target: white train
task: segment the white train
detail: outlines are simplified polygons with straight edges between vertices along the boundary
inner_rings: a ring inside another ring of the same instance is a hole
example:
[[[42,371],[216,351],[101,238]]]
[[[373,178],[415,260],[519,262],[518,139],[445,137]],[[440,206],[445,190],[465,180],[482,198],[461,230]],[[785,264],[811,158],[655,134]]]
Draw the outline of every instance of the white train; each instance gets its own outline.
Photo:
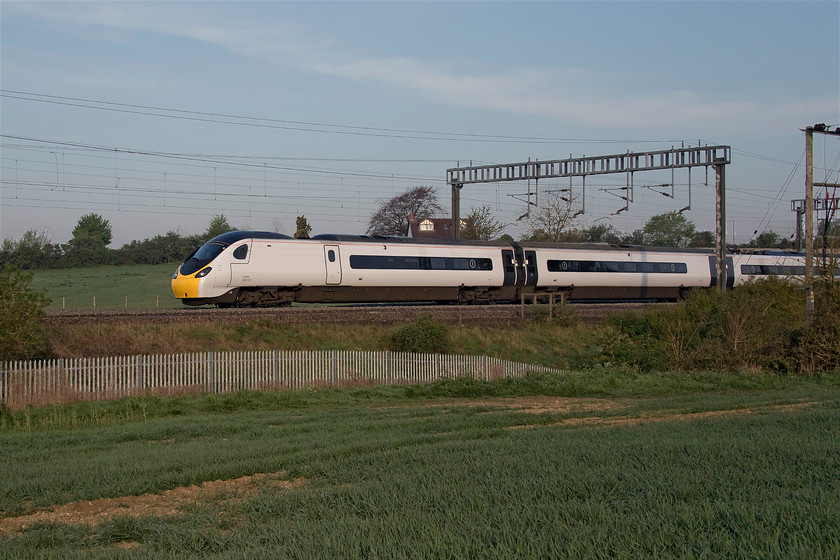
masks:
[[[522,295],[564,293],[568,300],[673,300],[684,296],[690,289],[715,287],[717,276],[717,259],[711,250],[672,249],[600,244],[563,244],[487,242],[454,240],[422,240],[407,238],[322,234],[306,240],[269,232],[235,231],[218,236],[201,246],[179,267],[172,279],[173,294],[186,305],[251,306],[277,306],[300,302],[427,302],[489,303],[519,300]],[[778,252],[770,254],[732,254],[727,257],[727,282],[730,287],[761,276],[800,276],[804,274],[804,255]]]

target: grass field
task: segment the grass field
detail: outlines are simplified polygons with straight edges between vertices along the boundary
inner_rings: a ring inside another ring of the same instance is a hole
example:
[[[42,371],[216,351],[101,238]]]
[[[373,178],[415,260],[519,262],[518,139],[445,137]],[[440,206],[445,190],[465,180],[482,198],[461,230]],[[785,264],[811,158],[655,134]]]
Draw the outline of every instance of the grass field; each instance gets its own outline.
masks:
[[[182,307],[181,302],[174,297],[171,290],[171,278],[178,265],[172,263],[159,265],[107,266],[84,268],[35,270],[31,286],[37,290],[43,290],[51,300],[48,310],[73,309],[93,309],[95,304],[95,309],[148,309],[158,307],[165,308]]]
[[[840,377],[798,378],[767,375],[676,374],[636,375],[605,372],[482,383],[460,379],[428,386],[130,400],[3,413],[0,434],[0,558],[639,558],[838,558],[840,546]]]

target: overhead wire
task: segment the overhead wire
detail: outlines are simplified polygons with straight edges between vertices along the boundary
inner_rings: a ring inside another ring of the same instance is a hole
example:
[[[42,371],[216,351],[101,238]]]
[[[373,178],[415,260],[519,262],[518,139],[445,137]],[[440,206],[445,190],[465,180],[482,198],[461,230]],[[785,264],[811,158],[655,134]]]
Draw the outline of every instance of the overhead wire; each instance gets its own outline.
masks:
[[[475,142],[487,142],[553,144],[572,143],[646,143],[676,142],[680,140],[618,139],[556,138],[546,137],[530,137],[434,131],[424,131],[405,129],[383,128],[289,120],[177,109],[52,95],[14,90],[0,89],[0,96],[25,101],[71,106],[90,109],[195,121],[265,128],[275,128],[308,132],[425,140]]]

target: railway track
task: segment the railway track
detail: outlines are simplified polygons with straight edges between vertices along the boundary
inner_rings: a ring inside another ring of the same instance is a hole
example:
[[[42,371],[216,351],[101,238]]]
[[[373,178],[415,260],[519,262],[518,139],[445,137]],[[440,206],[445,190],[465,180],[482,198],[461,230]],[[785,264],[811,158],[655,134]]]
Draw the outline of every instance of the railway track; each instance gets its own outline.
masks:
[[[189,308],[136,310],[81,310],[48,312],[43,320],[46,325],[64,325],[93,322],[112,323],[153,323],[221,321],[238,323],[261,319],[287,324],[321,323],[334,324],[399,324],[427,314],[446,323],[471,325],[480,324],[509,324],[548,316],[549,310],[547,305],[532,306],[508,305],[464,306],[446,305],[349,305],[345,306],[296,306],[280,308],[252,309]],[[587,323],[597,323],[603,321],[609,314],[630,310],[642,310],[652,303],[625,303],[570,304],[581,321]]]

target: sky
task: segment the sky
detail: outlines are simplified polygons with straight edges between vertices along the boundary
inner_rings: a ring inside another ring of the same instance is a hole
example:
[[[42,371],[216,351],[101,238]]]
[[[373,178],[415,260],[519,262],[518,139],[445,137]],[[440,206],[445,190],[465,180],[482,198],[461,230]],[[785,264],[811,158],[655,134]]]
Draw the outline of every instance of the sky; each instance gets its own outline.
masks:
[[[53,242],[65,243],[81,215],[96,212],[111,222],[114,247],[173,231],[186,235],[203,232],[214,215],[224,215],[233,227],[294,233],[296,216],[305,216],[316,233],[363,234],[380,203],[418,185],[433,185],[448,216],[451,197],[445,170],[455,167],[615,154],[701,145],[731,145],[731,161],[726,170],[727,239],[744,242],[768,229],[790,237],[796,223],[790,200],[804,198],[804,127],[820,122],[840,127],[840,1],[722,2],[18,2],[0,1],[0,189],[0,238],[18,238],[30,228],[47,232]],[[462,215],[485,205],[516,239],[527,231],[525,193],[569,188],[584,211],[578,226],[607,223],[626,233],[638,229],[653,215],[683,209],[700,230],[715,230],[714,170],[698,169],[633,174],[633,202],[622,213],[625,175],[595,176],[581,179],[465,186],[461,193]],[[815,182],[839,182],[840,136],[814,135]]]

